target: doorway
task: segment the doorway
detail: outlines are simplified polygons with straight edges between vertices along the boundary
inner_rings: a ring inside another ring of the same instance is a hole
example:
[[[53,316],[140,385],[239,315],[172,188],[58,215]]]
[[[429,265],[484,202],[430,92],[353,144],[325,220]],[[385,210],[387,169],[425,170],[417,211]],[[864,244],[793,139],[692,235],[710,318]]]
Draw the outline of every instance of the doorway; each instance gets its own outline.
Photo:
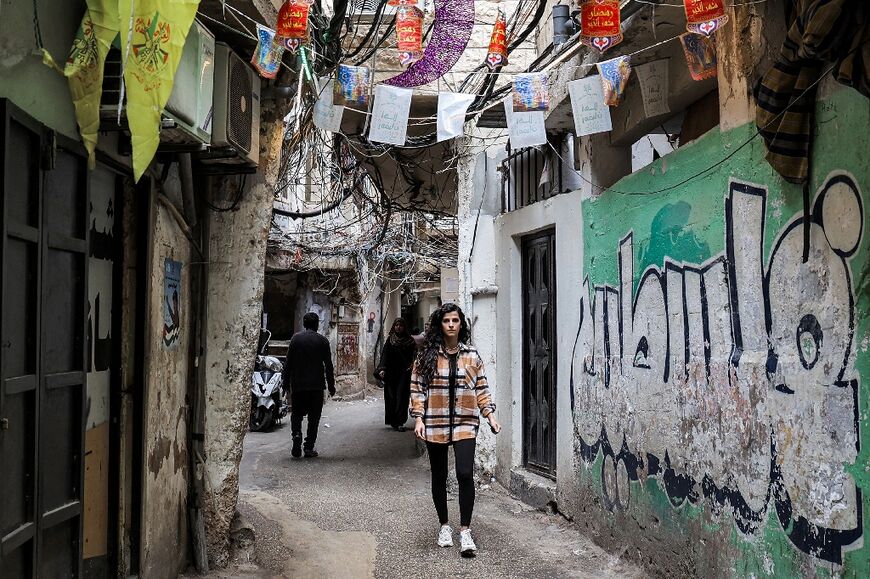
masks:
[[[523,455],[525,468],[551,478],[556,478],[556,347],[555,230],[551,229],[522,238],[523,335]]]

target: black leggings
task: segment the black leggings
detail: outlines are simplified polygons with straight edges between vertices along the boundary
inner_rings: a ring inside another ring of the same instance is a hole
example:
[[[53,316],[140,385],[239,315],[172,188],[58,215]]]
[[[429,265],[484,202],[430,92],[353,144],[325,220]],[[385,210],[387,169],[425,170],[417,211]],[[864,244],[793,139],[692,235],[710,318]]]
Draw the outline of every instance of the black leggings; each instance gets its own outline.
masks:
[[[470,526],[475,497],[475,490],[473,476],[473,467],[476,444],[476,438],[459,440],[453,443],[456,471],[459,489],[460,526]],[[448,448],[450,444],[426,442],[432,473],[431,487],[433,499],[441,525],[448,524],[447,494],[448,458]]]

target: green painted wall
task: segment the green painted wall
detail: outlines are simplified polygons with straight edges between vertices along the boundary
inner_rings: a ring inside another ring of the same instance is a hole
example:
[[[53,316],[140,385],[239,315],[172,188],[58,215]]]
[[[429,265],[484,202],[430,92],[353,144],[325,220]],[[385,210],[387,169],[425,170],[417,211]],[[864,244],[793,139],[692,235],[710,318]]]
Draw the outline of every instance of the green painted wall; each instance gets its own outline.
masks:
[[[813,201],[808,261],[803,259],[804,204],[801,187],[784,182],[764,160],[764,145],[751,124],[722,134],[717,130],[623,179],[599,197],[583,201],[585,284],[578,338],[573,360],[573,405],[580,484],[602,499],[601,524],[633,546],[642,543],[650,560],[660,561],[656,540],[682,545],[692,573],[741,576],[870,576],[870,546],[864,546],[870,511],[870,388],[870,274],[870,236],[866,235],[870,180],[870,103],[852,89],[836,86],[819,98],[810,197]]]

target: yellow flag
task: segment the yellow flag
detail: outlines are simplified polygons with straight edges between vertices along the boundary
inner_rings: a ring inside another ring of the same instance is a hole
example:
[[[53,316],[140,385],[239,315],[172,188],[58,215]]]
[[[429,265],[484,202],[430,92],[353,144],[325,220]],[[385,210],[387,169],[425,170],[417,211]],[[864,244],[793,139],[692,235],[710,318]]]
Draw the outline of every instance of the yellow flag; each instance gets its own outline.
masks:
[[[185,40],[197,11],[199,0],[137,0],[132,3],[126,0],[115,0],[120,7],[121,45],[127,100],[127,115],[132,141],[134,178],[137,182],[152,160],[158,147],[162,112],[170,96],[175,73],[182,55]]]
[[[106,56],[119,31],[118,0],[88,0],[88,6],[77,33],[63,73],[67,77],[81,136],[88,153],[90,167],[94,169],[95,163],[94,155],[100,120],[100,103],[102,91],[104,66]]]

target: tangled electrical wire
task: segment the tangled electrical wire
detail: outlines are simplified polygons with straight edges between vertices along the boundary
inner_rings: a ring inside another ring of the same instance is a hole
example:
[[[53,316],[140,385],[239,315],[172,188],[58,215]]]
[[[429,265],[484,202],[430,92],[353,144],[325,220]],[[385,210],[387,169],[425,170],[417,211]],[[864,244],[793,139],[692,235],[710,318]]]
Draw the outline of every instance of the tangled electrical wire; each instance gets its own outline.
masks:
[[[434,119],[411,119],[410,126],[432,125],[425,135],[412,130],[402,148],[372,143],[365,136],[365,126],[357,133],[334,133],[318,129],[313,122],[313,109],[322,87],[319,79],[333,76],[340,62],[359,64],[376,61],[379,50],[394,48],[394,21],[387,12],[387,0],[368,7],[358,0],[337,0],[330,15],[325,13],[319,1],[312,6],[310,45],[290,68],[296,83],[296,97],[287,116],[275,195],[276,201],[268,249],[293,271],[316,271],[325,292],[334,291],[342,278],[356,277],[361,301],[373,291],[404,291],[411,295],[439,281],[441,267],[456,267],[458,252],[458,227],[455,209],[434,204],[447,180],[454,179],[458,156],[447,147],[435,148]],[[509,90],[510,80],[480,64],[450,89],[477,95],[469,114],[480,111]],[[508,23],[509,53],[522,46],[536,29],[548,6],[546,0],[518,0]],[[396,169],[387,183],[380,167],[388,164]],[[432,33],[433,20],[425,27],[424,40]]]

